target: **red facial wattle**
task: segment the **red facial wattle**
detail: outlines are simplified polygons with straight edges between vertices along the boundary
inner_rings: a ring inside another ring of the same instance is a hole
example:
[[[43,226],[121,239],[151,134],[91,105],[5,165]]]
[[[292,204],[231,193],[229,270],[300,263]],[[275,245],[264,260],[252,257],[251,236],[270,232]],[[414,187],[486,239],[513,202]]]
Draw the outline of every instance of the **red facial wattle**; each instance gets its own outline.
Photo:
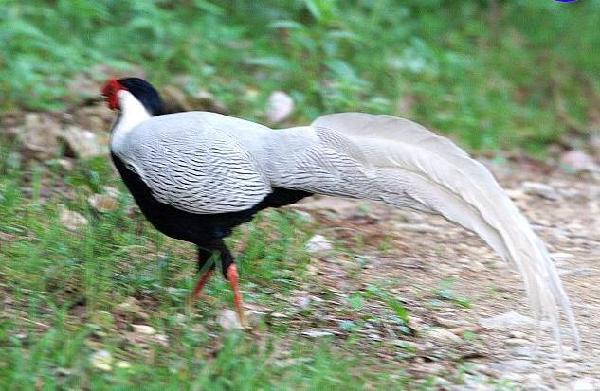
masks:
[[[118,80],[113,79],[107,81],[102,88],[101,91],[102,96],[105,97],[106,103],[107,101],[108,106],[111,110],[115,110],[119,109],[118,92],[127,88],[120,84]]]

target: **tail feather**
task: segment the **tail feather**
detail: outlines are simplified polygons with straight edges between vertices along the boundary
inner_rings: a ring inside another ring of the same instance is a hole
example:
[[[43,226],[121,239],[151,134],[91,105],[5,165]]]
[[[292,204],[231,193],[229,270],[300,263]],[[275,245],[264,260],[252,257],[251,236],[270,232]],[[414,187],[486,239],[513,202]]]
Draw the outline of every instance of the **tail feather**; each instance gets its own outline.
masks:
[[[353,172],[356,183],[368,183],[368,186],[329,186],[319,189],[319,184],[313,184],[311,190],[331,194],[379,200],[395,206],[406,206],[438,214],[475,232],[495,250],[502,258],[517,268],[523,279],[530,303],[538,317],[547,316],[552,321],[557,339],[560,344],[558,307],[562,309],[570,325],[575,343],[579,347],[579,339],[569,299],[563,288],[552,260],[545,246],[487,169],[480,163],[472,159],[448,139],[434,134],[418,124],[405,119],[387,116],[377,116],[355,113],[346,113],[323,116],[317,119],[312,125],[324,147],[337,152],[352,151],[352,160],[357,162],[360,169]],[[343,139],[345,144],[332,142]]]

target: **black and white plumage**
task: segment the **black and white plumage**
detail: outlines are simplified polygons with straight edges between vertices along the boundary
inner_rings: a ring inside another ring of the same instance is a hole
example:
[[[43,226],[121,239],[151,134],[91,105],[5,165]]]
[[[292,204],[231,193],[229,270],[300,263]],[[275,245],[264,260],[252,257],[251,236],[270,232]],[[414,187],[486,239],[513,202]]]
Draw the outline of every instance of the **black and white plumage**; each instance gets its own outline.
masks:
[[[367,199],[440,215],[476,233],[504,259],[516,267],[523,278],[530,302],[538,317],[547,316],[558,326],[560,307],[571,324],[576,345],[578,340],[570,304],[545,246],[487,169],[446,138],[434,134],[417,124],[402,118],[354,113],[325,115],[307,126],[274,131],[266,127],[246,120],[205,112],[193,112],[162,115],[159,97],[148,83],[137,78],[109,82],[104,90],[111,107],[121,111],[112,133],[111,148],[116,165],[144,214],[162,232],[175,238],[191,241],[198,245],[200,262],[216,249],[229,265],[234,261],[222,241],[233,227],[248,220],[260,209],[295,202],[313,193]]]

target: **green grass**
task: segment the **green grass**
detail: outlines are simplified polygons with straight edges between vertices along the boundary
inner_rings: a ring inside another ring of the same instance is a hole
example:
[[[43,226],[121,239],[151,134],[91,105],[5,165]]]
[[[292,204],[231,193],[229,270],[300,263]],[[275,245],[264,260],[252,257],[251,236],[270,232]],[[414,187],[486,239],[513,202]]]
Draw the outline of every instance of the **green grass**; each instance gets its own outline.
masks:
[[[357,110],[369,112],[406,115],[443,132],[456,135],[466,146],[478,149],[515,148],[539,150],[568,132],[588,132],[594,111],[600,101],[600,33],[600,0],[588,0],[565,5],[550,1],[482,1],[414,0],[399,2],[392,0],[275,0],[256,2],[234,0],[156,1],[27,1],[5,0],[0,18],[0,65],[4,68],[0,75],[0,108],[62,109],[79,101],[78,91],[65,82],[74,78],[97,79],[108,77],[116,69],[142,71],[161,87],[182,75],[188,77],[184,87],[189,93],[204,87],[227,104],[232,114],[263,121],[264,103],[271,90],[282,89],[293,96],[298,106],[292,122],[304,122],[326,112]]]
[[[600,33],[600,0],[587,0],[568,5],[551,2],[507,1],[381,0],[274,0],[259,2],[233,0],[155,1],[3,1],[0,16],[0,112],[14,109],[63,111],[77,107],[84,98],[68,81],[107,78],[119,69],[128,74],[142,71],[160,87],[180,83],[189,94],[206,88],[235,115],[264,122],[264,104],[271,91],[281,89],[293,96],[297,108],[289,124],[306,122],[323,113],[350,110],[408,116],[458,139],[463,145],[475,149],[519,148],[540,151],[563,136],[587,132],[600,102]],[[392,325],[408,330],[409,316],[402,303],[377,286],[352,294],[340,312],[359,315],[343,324],[351,336],[317,342],[300,337],[292,321],[259,320],[254,333],[224,333],[214,321],[219,309],[232,308],[232,296],[222,278],[215,278],[206,289],[212,300],[199,302],[190,314],[184,302],[194,282],[194,247],[161,236],[141,216],[105,158],[77,162],[76,169],[64,173],[59,166],[22,162],[15,146],[0,137],[0,333],[0,389],[287,389],[436,388],[434,379],[414,379],[402,371],[402,363],[381,363],[352,332],[366,322],[380,321],[362,307],[375,300],[388,310]],[[312,283],[304,244],[316,229],[291,212],[268,211],[235,233],[229,244],[237,248],[246,300],[255,305],[283,311],[292,305],[281,298]],[[103,191],[104,186],[120,187],[119,209],[101,214],[89,206],[87,196]],[[168,338],[168,343],[130,341],[132,323],[146,323]],[[59,220],[62,206],[83,214],[90,224],[79,231],[68,231]],[[115,360],[111,372],[93,367],[89,358],[99,349],[110,351]],[[455,296],[444,283],[436,296],[465,308],[469,300]],[[327,325],[310,309],[294,315],[296,321]],[[143,313],[122,313],[118,304],[137,298]],[[357,235],[354,252],[368,245]],[[119,360],[130,364],[130,368],[118,368]],[[322,296],[334,296],[325,288]]]
[[[131,217],[132,200],[111,171],[105,159],[81,162],[75,170],[65,173],[57,167],[46,168],[35,163],[19,166],[12,157],[17,147],[3,140],[0,149],[0,291],[3,309],[0,313],[0,389],[156,389],[181,390],[330,389],[338,387],[349,389],[379,388],[389,386],[401,387],[410,379],[396,368],[390,368],[368,356],[354,339],[312,341],[302,337],[283,322],[271,326],[266,318],[259,319],[252,333],[224,332],[214,320],[222,308],[232,308],[232,298],[227,285],[219,276],[207,286],[208,301],[200,300],[191,313],[186,310],[186,300],[195,279],[194,249],[192,245],[168,239],[157,232],[137,213]],[[234,235],[231,245],[243,244],[240,257],[242,281],[247,302],[271,308],[289,309],[292,304],[272,296],[275,291],[282,297],[311,279],[305,272],[309,259],[303,247],[314,229],[293,212],[266,211]],[[100,214],[88,205],[87,197],[107,185],[118,186],[122,190],[117,211]],[[79,231],[69,231],[60,221],[60,205],[84,215],[90,224]],[[131,340],[131,324],[149,324],[168,339],[166,346],[152,339]],[[110,351],[113,359],[111,371],[103,371],[92,364],[91,357],[98,350]],[[119,304],[136,297],[141,308],[130,312],[121,310]],[[77,190],[68,197],[65,186]],[[121,361],[130,364],[126,369],[118,366]]]

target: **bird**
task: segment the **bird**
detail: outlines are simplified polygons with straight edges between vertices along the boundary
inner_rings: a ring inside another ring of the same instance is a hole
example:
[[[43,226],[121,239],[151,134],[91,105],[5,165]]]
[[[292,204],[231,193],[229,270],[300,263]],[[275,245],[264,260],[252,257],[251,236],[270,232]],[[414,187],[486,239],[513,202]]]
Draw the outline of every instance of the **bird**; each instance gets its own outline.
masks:
[[[119,174],[143,214],[157,230],[172,238],[193,243],[197,249],[197,266],[199,277],[190,295],[190,300],[197,300],[220,260],[223,275],[230,285],[234,295],[234,304],[241,324],[245,326],[245,315],[236,261],[224,241],[238,225],[248,222],[261,210],[295,203],[314,194],[378,201],[393,206],[438,215],[477,234],[502,258],[517,269],[523,280],[530,305],[538,319],[550,318],[559,347],[561,314],[567,319],[575,345],[580,345],[570,300],[562,285],[549,252],[525,218],[497,182],[492,173],[449,139],[439,135],[410,120],[393,116],[358,113],[339,113],[320,116],[309,125],[275,130],[251,121],[215,113],[197,111],[169,113],[155,87],[139,77],[107,80],[100,91],[109,108],[119,112],[111,129],[110,154]]]

